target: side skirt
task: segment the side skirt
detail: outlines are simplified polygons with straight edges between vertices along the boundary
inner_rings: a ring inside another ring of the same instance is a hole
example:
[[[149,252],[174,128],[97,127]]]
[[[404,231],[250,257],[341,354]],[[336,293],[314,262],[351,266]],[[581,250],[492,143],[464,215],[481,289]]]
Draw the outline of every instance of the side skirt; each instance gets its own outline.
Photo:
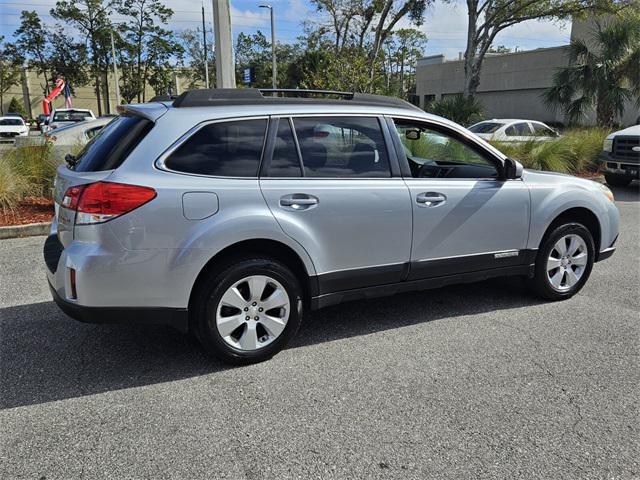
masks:
[[[363,299],[390,296],[399,293],[439,288],[447,285],[465,283],[471,283],[496,277],[509,276],[533,276],[535,264],[531,264],[502,267],[473,272],[455,274],[394,283],[370,287],[347,290],[311,297],[311,309],[314,310],[341,303]]]

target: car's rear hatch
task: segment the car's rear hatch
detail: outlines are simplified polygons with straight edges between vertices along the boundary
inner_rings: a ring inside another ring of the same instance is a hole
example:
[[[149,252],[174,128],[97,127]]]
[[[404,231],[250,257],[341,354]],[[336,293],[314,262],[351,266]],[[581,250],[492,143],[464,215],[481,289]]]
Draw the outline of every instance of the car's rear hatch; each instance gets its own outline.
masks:
[[[57,171],[54,195],[58,236],[64,248],[74,239],[74,229],[76,217],[76,210],[65,207],[65,195],[70,188],[106,180],[126,159],[129,154],[140,142],[153,126],[153,121],[149,118],[133,112],[124,112],[122,116],[117,117],[96,135],[81,151],[76,157],[67,156],[68,165],[60,166]]]

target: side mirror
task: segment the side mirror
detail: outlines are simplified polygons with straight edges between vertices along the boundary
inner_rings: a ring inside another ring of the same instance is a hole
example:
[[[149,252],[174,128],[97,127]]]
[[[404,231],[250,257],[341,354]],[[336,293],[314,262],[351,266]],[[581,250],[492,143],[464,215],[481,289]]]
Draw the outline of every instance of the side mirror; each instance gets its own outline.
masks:
[[[504,173],[506,179],[518,179],[522,177],[523,172],[524,168],[522,164],[515,160],[507,157],[504,161]]]
[[[421,135],[421,131],[418,129],[410,129],[405,132],[405,137],[409,140],[417,140],[419,139]]]

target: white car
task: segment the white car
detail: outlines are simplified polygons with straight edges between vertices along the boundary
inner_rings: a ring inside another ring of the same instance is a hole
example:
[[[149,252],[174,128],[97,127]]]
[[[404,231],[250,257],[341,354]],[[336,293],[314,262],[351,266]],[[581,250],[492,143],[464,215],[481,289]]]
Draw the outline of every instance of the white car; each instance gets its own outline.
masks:
[[[102,117],[94,120],[70,124],[55,129],[44,134],[45,139],[57,146],[72,146],[85,145],[89,141],[106,125],[115,117]]]
[[[96,118],[92,111],[88,109],[76,109],[73,108],[69,109],[54,109],[50,115],[46,122],[45,132],[59,128],[66,125],[74,124],[79,122],[95,120]]]
[[[480,122],[469,127],[469,130],[482,139],[489,141],[512,142],[541,141],[547,141],[559,137],[559,133],[544,123],[536,121],[519,119],[494,119]]]
[[[28,126],[21,117],[11,116],[0,117],[0,143],[14,143],[16,138],[17,137],[28,136],[29,128]]]
[[[57,128],[44,134],[45,141],[52,144],[55,158],[61,161],[67,153],[76,153],[102,130],[115,117],[102,117],[95,120],[76,123]]]

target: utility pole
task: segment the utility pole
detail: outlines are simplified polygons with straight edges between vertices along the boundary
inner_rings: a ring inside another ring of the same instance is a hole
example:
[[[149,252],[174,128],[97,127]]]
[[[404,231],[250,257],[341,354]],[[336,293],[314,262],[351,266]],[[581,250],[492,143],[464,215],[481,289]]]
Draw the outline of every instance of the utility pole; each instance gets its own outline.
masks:
[[[205,85],[208,90],[210,86],[209,77],[208,60],[207,47],[206,34],[205,19],[204,0],[203,0],[202,5],[202,18],[203,40],[204,54],[205,76]]]
[[[120,105],[121,103],[118,74],[117,67],[117,63],[115,51],[115,47],[113,35],[113,31],[110,29],[111,45],[112,49],[113,65],[115,85],[116,107]]]
[[[216,88],[236,88],[235,71],[232,50],[232,42],[229,0],[212,0],[213,5],[214,25],[215,51],[216,73]]]
[[[277,88],[277,72],[276,51],[275,28],[273,7],[271,5],[266,4],[258,6],[261,8],[267,8],[270,10],[271,32],[272,61],[272,88],[275,89]]]

